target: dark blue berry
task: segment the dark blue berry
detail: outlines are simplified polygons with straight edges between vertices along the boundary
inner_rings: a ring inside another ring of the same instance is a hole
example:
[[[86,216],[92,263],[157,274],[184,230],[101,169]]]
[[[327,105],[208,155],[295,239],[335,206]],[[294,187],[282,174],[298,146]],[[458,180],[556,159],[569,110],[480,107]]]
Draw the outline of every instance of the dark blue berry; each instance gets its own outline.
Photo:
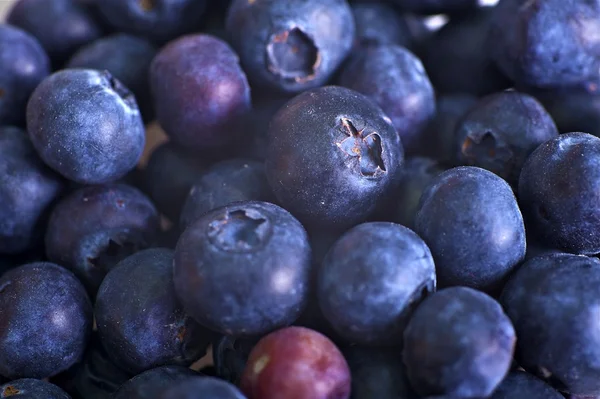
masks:
[[[246,399],[246,397],[233,385],[225,381],[212,377],[204,377],[202,378],[197,378],[185,381],[164,390],[157,398],[160,399],[197,399],[201,393],[201,399]]]
[[[3,398],[14,397],[20,399],[71,399],[69,395],[57,386],[42,380],[26,378],[12,381],[0,386],[0,397]]]
[[[182,384],[189,380],[204,378],[202,375],[188,368],[181,366],[162,366],[144,372],[134,377],[122,385],[114,395],[112,399],[155,399],[159,393],[168,388]]]

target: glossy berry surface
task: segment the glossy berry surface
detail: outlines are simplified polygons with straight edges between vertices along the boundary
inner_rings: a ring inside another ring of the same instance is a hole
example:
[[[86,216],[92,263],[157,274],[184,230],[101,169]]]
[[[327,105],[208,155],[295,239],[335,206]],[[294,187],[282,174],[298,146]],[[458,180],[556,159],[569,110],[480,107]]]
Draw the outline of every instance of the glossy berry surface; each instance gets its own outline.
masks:
[[[12,8],[7,18],[7,22],[28,32],[37,38],[50,57],[55,67],[59,67],[80,47],[101,37],[103,33],[102,29],[88,8],[74,0],[18,0]]]
[[[90,0],[97,7],[105,22],[115,30],[146,38],[160,44],[174,39],[184,34],[196,31],[202,21],[207,4],[207,0]]]
[[[435,113],[435,94],[421,61],[409,51],[399,46],[389,45],[381,45],[364,49],[355,53],[344,67],[341,73],[340,80],[341,85],[357,91],[365,95],[377,103],[391,120],[407,153],[413,153],[420,147],[421,133]]]
[[[156,248],[141,251],[122,260],[105,277],[98,291],[95,306],[95,316],[102,343],[110,357],[119,365],[133,374],[164,365],[176,365],[189,366],[204,355],[211,338],[210,333],[202,328],[184,312],[176,296],[173,281],[173,250]]]
[[[144,372],[132,378],[122,385],[114,395],[112,399],[154,399],[162,391],[173,386],[176,386],[190,380],[204,378],[202,375],[188,368],[180,366],[162,366]]]
[[[428,298],[417,308],[404,333],[403,359],[411,386],[421,395],[446,395],[467,398],[486,397],[492,393],[508,372],[512,359],[516,339],[515,330],[510,320],[496,301],[484,293],[465,287],[453,287],[439,291]]]
[[[150,70],[150,83],[158,121],[173,142],[192,149],[199,149],[216,147],[232,143],[238,135],[243,117],[251,108],[250,89],[244,72],[238,64],[238,57],[227,43],[211,35],[200,34],[184,36],[171,42],[162,48],[153,61]]]
[[[275,205],[264,202],[240,202],[212,211],[199,218],[184,231],[179,240],[175,251],[174,270],[175,288],[185,310],[201,324],[220,333],[231,335],[258,335],[292,323],[299,315],[307,300],[310,269],[310,249],[307,236],[301,224],[290,213]]]
[[[378,222],[361,224],[349,230],[337,241],[329,251],[319,270],[318,293],[319,303],[325,316],[340,336],[353,343],[376,345],[386,345],[401,344],[402,333],[414,308],[430,293],[434,291],[436,285],[435,268],[431,254],[426,244],[412,231],[402,226],[391,223]],[[389,284],[394,281],[401,281],[403,284]]]
[[[36,87],[50,72],[50,62],[47,54],[35,37],[25,31],[9,25],[1,24],[0,29],[0,125],[23,125],[25,121],[25,109],[30,95]]]
[[[417,396],[411,388],[406,375],[406,369],[403,364],[401,355],[395,351],[391,351],[388,349],[376,349],[369,347],[351,346],[343,351],[344,356],[349,365],[352,377],[351,396],[352,399],[370,399],[374,398],[385,399],[415,399]]]
[[[40,398],[47,399],[70,399],[70,396],[57,386],[41,380],[27,378],[15,380],[0,386],[0,398],[4,398],[13,397],[21,399],[36,399]]]
[[[595,40],[589,40],[589,33],[600,28],[600,5],[594,2],[551,0],[541,2],[517,0],[503,0],[495,7],[492,24],[488,39],[488,52],[502,72],[518,84],[542,88],[550,88],[576,86],[582,87],[597,82],[597,71],[600,66],[599,49]]]
[[[283,106],[273,118],[269,131],[269,144],[266,163],[266,174],[272,189],[280,204],[291,212],[307,225],[330,228],[345,228],[365,220],[375,209],[385,195],[390,193],[395,179],[401,168],[403,160],[403,147],[391,121],[377,105],[362,94],[346,88],[328,86],[302,93]]]
[[[31,263],[6,272],[0,279],[0,375],[11,379],[22,378],[46,378],[57,374],[69,368],[82,359],[92,328],[92,307],[83,286],[71,272],[58,265],[50,263]]]
[[[44,79],[32,94],[27,107],[27,128],[35,148],[46,164],[70,180],[84,184],[99,184],[117,180],[133,169],[141,156],[145,141],[145,132],[138,106],[132,93],[108,72],[85,69],[67,69],[55,73]]]
[[[111,185],[82,187],[61,200],[52,211],[45,236],[46,252],[49,259],[71,269],[82,281],[92,296],[94,296],[106,273],[121,260],[139,250],[151,246],[159,231],[159,216],[151,201],[135,188],[121,184]]]
[[[207,172],[197,178],[195,183],[190,190],[182,210],[180,221],[180,227],[185,228],[198,218],[212,210],[239,201],[271,201],[273,196],[265,174],[264,163],[248,159],[236,158],[214,164]]]
[[[283,397],[298,399],[348,399],[350,394],[350,371],[347,363],[339,349],[325,336],[312,330],[301,327],[289,327],[274,332],[261,339],[251,352],[241,383],[241,390],[250,399],[267,399]]]
[[[516,187],[523,164],[529,155],[541,144],[558,136],[558,131],[551,117],[537,100],[531,96],[514,91],[505,91],[484,97],[463,118],[456,130],[455,149],[459,162],[468,165],[478,166],[493,172],[503,178]]]
[[[581,254],[595,254],[600,252],[600,208],[594,198],[600,183],[600,138],[584,133],[567,133],[559,136],[541,145],[531,154],[523,168],[519,182],[519,200],[527,221],[544,243],[569,252]]]
[[[259,86],[266,87],[283,92],[295,93],[322,85],[328,81],[350,51],[354,41],[355,27],[352,11],[345,0],[266,0],[260,1],[234,0],[227,14],[226,26],[227,32],[251,80]]]
[[[439,174],[422,194],[420,205],[415,224],[415,230],[430,248],[435,262],[439,287],[462,285],[495,293],[502,285],[510,273],[524,257],[526,246],[524,222],[515,197],[509,185],[497,175],[483,169],[468,166],[454,168]]]
[[[81,48],[71,57],[66,65],[67,68],[84,68],[108,71],[134,94],[144,121],[151,121],[154,116],[152,100],[150,95],[149,76],[150,65],[158,50],[152,43],[140,38],[125,34],[114,34],[99,39]]]
[[[43,164],[37,155],[25,131],[18,128],[6,126],[0,128],[0,201],[2,205],[0,209],[0,253],[10,254],[21,253],[31,248],[42,238],[41,230],[50,207],[61,193],[64,186],[61,178]]]
[[[600,388],[596,363],[598,353],[597,336],[594,331],[597,321],[598,298],[594,293],[600,277],[600,261],[595,258],[566,254],[549,254],[530,259],[516,273],[504,288],[500,301],[514,324],[518,337],[516,358],[525,369],[545,379],[557,389],[566,393],[583,396],[600,394]]]
[[[213,377],[203,377],[182,382],[163,391],[158,397],[158,399],[196,399],[201,392],[202,399],[246,399],[246,397],[240,392],[238,388],[231,384]]]

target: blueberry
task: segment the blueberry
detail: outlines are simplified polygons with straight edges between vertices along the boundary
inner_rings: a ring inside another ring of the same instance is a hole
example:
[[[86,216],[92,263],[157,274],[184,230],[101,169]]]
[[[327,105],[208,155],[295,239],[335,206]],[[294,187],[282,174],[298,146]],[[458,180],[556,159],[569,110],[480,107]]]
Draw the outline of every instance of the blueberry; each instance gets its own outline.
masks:
[[[394,352],[387,349],[376,349],[368,347],[352,346],[343,351],[345,357],[349,365],[352,377],[351,399],[416,399],[416,395],[410,387],[406,374],[406,370],[401,357]]]
[[[41,45],[33,36],[26,32],[10,25],[0,24],[0,125],[24,125],[26,104],[35,87],[50,73],[50,62],[48,57]]]
[[[397,45],[409,48],[413,45],[414,38],[409,25],[404,16],[400,14],[390,5],[383,3],[378,3],[362,2],[351,5],[356,27],[356,45],[360,46],[383,45]]]
[[[411,229],[415,228],[414,226],[417,213],[419,209],[420,200],[423,193],[436,176],[443,172],[445,169],[442,165],[429,158],[419,157],[413,157],[406,160],[396,193],[390,200],[390,210],[392,214],[387,216],[393,221]]]
[[[42,236],[46,214],[55,199],[60,195],[64,185],[61,179],[44,165],[37,155],[25,131],[18,128],[8,127],[0,127],[0,202],[2,206],[0,210],[0,253],[10,254],[21,253],[32,248]]]
[[[175,39],[181,35],[196,31],[200,27],[208,0],[92,0],[108,25],[118,31],[144,37],[158,43],[163,43]]]
[[[487,96],[479,101],[467,114],[457,126],[455,146],[459,162],[463,164],[478,166],[493,172],[503,178],[516,187],[522,167],[527,157],[541,144],[548,140],[555,138],[559,134],[551,117],[537,100],[529,95],[513,91],[506,91]]]
[[[390,118],[400,137],[403,145],[407,153],[414,153],[422,143],[421,133],[435,114],[435,97],[434,90],[420,60],[409,51],[399,46],[391,45],[381,45],[357,51],[342,70],[340,80],[341,85],[357,91],[367,96],[377,103]]]
[[[438,175],[422,194],[420,206],[415,223],[415,230],[424,240],[431,250],[435,261],[439,287],[463,285],[494,293],[500,288],[509,274],[524,257],[526,249],[525,230],[522,216],[511,188],[506,182],[496,175],[483,169],[467,166],[450,169]]]
[[[80,47],[101,37],[103,33],[102,29],[95,19],[91,11],[84,5],[72,0],[17,0],[7,16],[8,23],[27,31],[37,38],[48,54],[55,67],[60,67]]]
[[[261,339],[252,350],[240,384],[243,393],[247,395],[248,399],[265,399],[286,398],[309,399],[349,399],[351,384],[350,370],[347,363],[339,349],[325,336],[319,333],[303,327],[288,327],[271,333]]]
[[[477,97],[469,94],[462,94],[443,94],[439,96],[436,102],[436,113],[434,117],[428,125],[423,134],[423,141],[429,144],[421,148],[420,155],[429,157],[441,162],[454,165],[456,166],[455,145],[455,131],[457,126],[464,116],[477,102]]]
[[[170,142],[166,142],[158,147],[152,152],[142,176],[144,189],[160,211],[172,221],[178,221],[183,207],[189,192],[194,183],[201,177],[206,167],[206,162],[195,154],[189,153]]]
[[[145,122],[151,121],[154,116],[153,106],[150,94],[149,77],[150,64],[157,52],[156,48],[146,40],[126,34],[114,34],[95,41],[81,48],[71,57],[66,66],[68,68],[84,68],[109,71],[112,75],[133,92]]]
[[[197,378],[185,381],[164,390],[157,398],[160,399],[195,399],[201,395],[202,399],[247,399],[234,385],[213,377],[205,377],[203,378]]]
[[[70,399],[70,396],[57,386],[42,380],[26,378],[15,380],[0,386],[0,397],[4,398],[11,397],[22,399]]]
[[[489,94],[510,87],[510,82],[498,69],[488,54],[488,46],[496,43],[487,44],[487,37],[490,30],[493,11],[482,9],[465,15],[459,18],[453,18],[430,38],[424,45],[420,53],[425,68],[434,86],[438,92],[448,94],[470,94],[478,96]]]
[[[392,0],[401,10],[418,13],[429,14],[456,13],[465,11],[476,8],[479,4],[479,0]]]
[[[34,146],[45,163],[67,178],[76,182],[86,184],[94,184],[105,183],[117,180],[134,168],[141,156],[145,142],[144,126],[134,97],[131,92],[108,72],[84,69],[68,69],[54,73],[42,81],[32,94],[27,107],[27,127]]]
[[[435,290],[436,283],[435,268],[431,254],[425,243],[412,231],[402,226],[391,223],[376,222],[358,225],[347,232],[332,246],[319,271],[318,290],[319,302],[325,316],[340,335],[352,343],[372,345],[396,345],[402,343],[402,334],[412,310],[426,295]]]
[[[510,368],[516,339],[513,325],[500,306],[495,300],[483,293],[467,287],[452,287],[437,292],[429,297],[417,308],[404,333],[404,345],[403,358],[410,384],[421,396],[445,394],[462,398],[486,397],[492,393],[506,375]]]
[[[85,187],[75,191],[60,201],[53,210],[47,228],[45,240],[48,258],[74,271],[86,286],[91,295],[94,296],[106,273],[121,260],[140,249],[151,246],[159,230],[159,217],[153,205],[143,194],[133,187],[122,185],[93,186]]]
[[[295,93],[311,88],[321,86],[328,81],[352,48],[355,35],[355,26],[352,11],[345,0],[264,0],[260,1],[234,0],[227,15],[226,28],[233,44],[239,53],[243,64],[251,80],[259,86],[267,87],[284,92]]]
[[[158,393],[168,388],[182,384],[190,380],[205,378],[200,374],[188,368],[181,366],[163,366],[143,372],[134,377],[122,385],[114,395],[112,399],[155,399]]]
[[[214,164],[207,172],[200,177],[190,190],[181,214],[180,225],[184,229],[201,216],[214,209],[240,201],[271,201],[272,193],[267,180],[263,163],[247,159],[236,158]]]
[[[69,368],[82,359],[92,328],[92,307],[83,286],[75,276],[63,267],[50,263],[29,263],[6,272],[0,279],[0,374],[10,379],[23,378],[46,378],[57,374]]]
[[[175,288],[186,311],[203,325],[223,334],[242,336],[258,335],[292,323],[299,315],[306,302],[310,271],[310,249],[306,233],[301,225],[291,214],[275,205],[264,202],[239,202],[212,211],[199,218],[186,229],[179,240],[175,251],[174,270]]]
[[[584,86],[598,81],[598,71],[600,67],[600,49],[597,45],[597,40],[590,40],[590,33],[600,29],[600,5],[595,2],[554,0],[540,1],[512,0],[502,0],[493,10],[494,15],[487,48],[489,53],[503,73],[518,84],[542,88],[573,86]]]
[[[72,382],[75,397],[90,399],[112,399],[112,395],[118,390],[121,385],[131,378],[130,374],[123,370],[113,363],[108,354],[102,345],[97,332],[94,332],[91,339],[86,353],[82,362],[76,366],[73,373]]]
[[[204,355],[212,337],[184,312],[176,296],[173,281],[173,251],[166,249],[156,248],[142,251],[128,257],[120,262],[107,274],[98,291],[95,307],[95,316],[101,340],[109,355],[117,364],[133,374],[164,365],[176,365],[189,366]]]
[[[600,207],[595,199],[600,185],[600,138],[584,133],[567,133],[548,141],[537,148],[531,155],[523,167],[519,182],[519,198],[521,207],[528,223],[537,233],[544,243],[569,252],[581,254],[595,254],[600,252]]]
[[[539,379],[525,372],[519,371],[509,373],[506,377],[494,392],[489,399],[563,399],[563,396],[557,391]]]
[[[269,144],[266,163],[267,177],[278,201],[304,223],[311,226],[321,226],[329,229],[350,227],[366,219],[377,207],[383,198],[393,190],[392,184],[400,171],[404,156],[401,142],[390,120],[376,104],[360,93],[341,87],[329,86],[304,92],[293,99],[280,109],[273,119],[269,131]]]
[[[184,36],[163,47],[151,64],[150,73],[150,81],[158,122],[173,141],[187,148],[200,150],[230,144],[237,138],[242,120],[251,107],[250,90],[246,77],[239,65],[237,56],[227,43],[212,36],[199,34]]]
[[[238,386],[241,381],[241,377],[251,351],[258,341],[257,337],[238,338],[225,335],[219,338],[213,346],[212,354],[217,376],[222,379]]]
[[[500,301],[514,324],[518,338],[516,359],[525,369],[545,379],[558,390],[575,395],[600,395],[599,369],[597,365],[600,347],[596,330],[598,319],[599,300],[595,292],[600,281],[600,261],[596,258],[566,254],[551,254],[532,258],[523,265],[510,280],[504,289]]]

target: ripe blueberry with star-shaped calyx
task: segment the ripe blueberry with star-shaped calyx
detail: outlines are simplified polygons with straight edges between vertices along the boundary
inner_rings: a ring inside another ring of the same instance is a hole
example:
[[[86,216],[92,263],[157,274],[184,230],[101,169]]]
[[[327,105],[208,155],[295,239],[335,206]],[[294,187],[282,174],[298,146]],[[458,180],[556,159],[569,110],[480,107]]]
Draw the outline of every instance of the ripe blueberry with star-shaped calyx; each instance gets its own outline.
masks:
[[[269,182],[279,202],[308,226],[322,226],[330,228],[342,228],[351,226],[364,220],[374,211],[383,196],[389,193],[403,163],[404,153],[399,137],[390,120],[374,102],[356,91],[336,86],[328,86],[304,92],[291,100],[274,116],[269,131],[269,144],[267,152],[266,171]]]

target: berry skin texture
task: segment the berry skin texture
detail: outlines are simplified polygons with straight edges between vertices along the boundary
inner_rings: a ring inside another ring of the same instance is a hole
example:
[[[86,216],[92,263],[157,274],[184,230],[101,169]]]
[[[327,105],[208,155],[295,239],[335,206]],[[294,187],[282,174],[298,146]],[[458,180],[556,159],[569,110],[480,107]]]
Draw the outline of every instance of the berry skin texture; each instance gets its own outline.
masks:
[[[510,184],[516,187],[522,167],[527,157],[541,144],[558,136],[558,131],[551,117],[537,100],[531,96],[514,91],[506,91],[487,96],[480,100],[467,114],[459,124],[456,131],[455,146],[458,160],[462,164],[477,166],[488,170],[507,180]]]
[[[81,360],[92,330],[92,306],[83,286],[71,272],[56,264],[39,262],[27,264],[6,272],[0,279],[0,375],[10,379],[25,378],[47,378],[66,370]]]
[[[37,38],[46,51],[52,61],[54,67],[59,68],[80,47],[101,37],[103,33],[91,12],[83,5],[74,0],[18,0],[7,15],[7,22],[28,32]]]
[[[201,377],[182,382],[172,387],[168,388],[158,396],[158,399],[196,399],[200,397],[203,399],[247,399],[233,384],[211,377]]]
[[[97,40],[81,48],[71,57],[66,66],[68,68],[84,68],[108,71],[134,94],[145,123],[151,121],[154,116],[153,106],[150,91],[149,81],[148,81],[150,65],[158,50],[152,43],[140,38],[122,33],[108,36]]]
[[[234,0],[229,9],[226,21],[226,29],[250,79],[257,85],[288,93],[296,93],[323,85],[328,81],[352,48],[355,36],[355,26],[352,11],[345,0],[264,0],[260,1]]]
[[[408,48],[413,45],[413,35],[404,16],[398,13],[392,6],[382,3],[370,3],[357,3],[351,4],[353,14],[355,22],[356,34],[355,42],[359,46],[367,47],[373,45],[398,45]]]
[[[421,144],[422,139],[421,135],[424,129],[435,114],[436,106],[434,90],[420,60],[409,51],[399,46],[389,45],[382,45],[365,48],[355,53],[341,71],[340,85],[357,91],[365,95],[377,103],[391,120],[400,137],[402,143],[407,154],[416,152]]]
[[[46,214],[54,200],[61,194],[64,185],[60,177],[44,165],[37,155],[25,131],[18,128],[5,126],[0,128],[0,204],[0,253],[9,254],[21,253],[29,249],[36,244],[39,238],[41,228],[44,224]]]
[[[182,384],[190,380],[205,378],[201,374],[183,366],[162,366],[144,372],[134,377],[122,385],[111,399],[155,399],[157,394],[168,388]]]
[[[163,47],[153,61],[150,68],[150,83],[158,121],[172,141],[187,148],[199,150],[221,146],[232,143],[238,136],[243,118],[251,108],[250,88],[245,75],[238,62],[238,57],[228,44],[218,38],[208,35],[200,34],[180,37]]]
[[[197,30],[203,20],[207,2],[206,0],[91,0],[104,18],[105,22],[115,30],[146,38],[160,44],[175,39],[180,36]]]
[[[36,379],[25,378],[21,379],[15,380],[0,386],[0,398],[5,398],[32,399],[71,399],[69,395],[57,386],[48,382]]]
[[[325,316],[339,335],[352,343],[368,345],[396,345],[402,343],[402,333],[413,309],[427,295],[435,290],[436,283],[435,268],[431,254],[423,240],[410,230],[400,225],[382,222],[374,222],[359,225],[346,232],[331,248],[319,270],[318,291],[319,302]]]
[[[596,39],[592,38],[591,33],[600,30],[600,4],[594,1],[552,0],[545,1],[503,0],[493,10],[494,15],[489,35],[487,48],[491,57],[503,73],[519,85],[543,88],[551,88],[575,86],[583,86],[597,82],[600,65],[600,50]]]
[[[0,125],[15,125],[22,126],[25,122],[24,114],[29,97],[39,83],[50,74],[50,62],[48,56],[38,41],[32,35],[18,28],[3,24],[0,27]]]
[[[96,321],[101,340],[109,355],[118,365],[133,374],[164,365],[176,365],[189,366],[204,355],[212,337],[209,332],[201,327],[184,312],[176,296],[173,283],[173,252],[168,249],[156,248],[138,252],[120,262],[107,275],[101,285],[96,299],[95,310]]]
[[[289,327],[274,332],[261,339],[251,352],[240,386],[242,391],[250,399],[273,399],[277,398],[300,399],[348,399],[350,395],[351,383],[350,371],[347,363],[339,349],[325,336],[315,331],[301,327]]]
[[[452,287],[437,292],[424,300],[416,310],[404,333],[404,343],[403,360],[406,366],[409,380],[416,392],[421,395],[445,395],[467,398],[488,397],[501,382],[510,369],[516,339],[515,332],[510,320],[496,301],[483,293],[467,287]]]
[[[383,198],[393,190],[393,183],[401,168],[404,157],[402,144],[390,120],[376,104],[363,95],[350,89],[334,86],[327,86],[302,93],[291,100],[277,112],[270,125],[266,168],[267,178],[278,201],[304,223],[311,227],[325,227],[329,229],[343,229],[364,221],[373,213]]]
[[[597,360],[600,355],[599,337],[596,333],[600,303],[597,292],[600,281],[600,261],[595,258],[564,254],[543,255],[529,260],[517,271],[504,288],[500,301],[513,322],[519,339],[517,344],[516,359],[523,368],[543,378],[557,389],[565,393],[584,396],[600,395],[600,381]]]
[[[44,79],[32,94],[27,107],[27,125],[29,134],[38,153],[45,163],[68,179],[83,184],[100,184],[118,180],[134,168],[141,157],[145,142],[144,126],[134,97],[131,92],[108,72],[84,69],[67,69],[55,73]]]
[[[494,392],[490,399],[563,399],[563,396],[557,391],[541,380],[525,372],[518,371],[510,372]]]
[[[180,221],[180,226],[184,229],[201,216],[214,209],[240,201],[270,201],[273,195],[265,174],[264,163],[248,159],[236,158],[214,164],[206,173],[202,175],[192,187],[182,210]]]
[[[476,8],[478,4],[478,0],[392,0],[393,3],[397,4],[399,8],[405,12],[410,12],[426,14],[457,13]]]
[[[523,167],[519,182],[519,200],[528,225],[532,227],[544,243],[571,253],[582,254],[596,254],[600,252],[600,207],[595,199],[600,186],[600,138],[584,133],[566,133],[539,146],[531,155]]]
[[[415,224],[415,230],[423,239],[430,248],[435,262],[439,287],[462,285],[492,293],[500,289],[508,275],[524,259],[526,248],[524,222],[515,197],[509,185],[498,176],[481,168],[465,166],[453,168],[438,175],[423,193]]]
[[[122,184],[101,186],[91,186],[80,188],[64,198],[56,205],[51,214],[45,235],[46,253],[49,259],[63,265],[74,272],[83,282],[91,296],[95,295],[106,273],[121,260],[139,250],[151,246],[160,230],[159,216],[151,201],[135,188]]]
[[[293,216],[283,209],[270,203],[249,201],[237,203],[211,211],[198,219],[183,232],[175,248],[174,271],[175,289],[185,310],[201,324],[213,330],[227,335],[242,336],[260,335],[296,321],[306,303],[309,283],[311,254],[307,235],[303,227]]]

